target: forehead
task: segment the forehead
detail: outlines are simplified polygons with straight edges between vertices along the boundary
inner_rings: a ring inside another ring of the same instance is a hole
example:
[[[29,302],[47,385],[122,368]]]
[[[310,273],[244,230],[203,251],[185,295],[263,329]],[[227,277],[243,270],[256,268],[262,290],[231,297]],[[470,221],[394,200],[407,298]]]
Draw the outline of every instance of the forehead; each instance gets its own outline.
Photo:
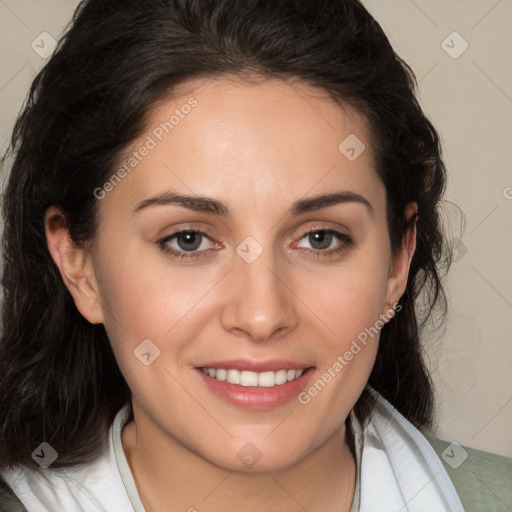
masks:
[[[182,84],[174,93],[156,104],[149,115],[145,132],[128,150],[119,164],[126,171],[111,195],[134,206],[136,202],[167,189],[181,193],[207,195],[212,197],[250,200],[255,207],[289,196],[302,197],[311,190],[317,193],[336,187],[354,191],[379,194],[383,187],[375,171],[367,127],[363,118],[350,108],[339,105],[322,90],[306,84],[272,79],[248,83],[240,79],[223,77],[214,79],[199,79]]]

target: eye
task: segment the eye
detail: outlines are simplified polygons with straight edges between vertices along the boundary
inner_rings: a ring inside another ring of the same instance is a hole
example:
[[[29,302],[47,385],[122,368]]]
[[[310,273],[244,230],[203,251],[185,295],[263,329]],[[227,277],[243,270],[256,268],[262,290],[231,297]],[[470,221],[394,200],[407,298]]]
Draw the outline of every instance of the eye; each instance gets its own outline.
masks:
[[[197,253],[202,253],[216,245],[205,233],[195,230],[181,230],[159,241],[158,243],[162,250],[174,257],[180,258],[195,257],[200,255]]]
[[[302,237],[295,247],[308,250],[319,255],[326,256],[339,253],[347,249],[352,243],[351,237],[343,233],[329,229],[322,229],[318,230],[314,230],[304,233]]]
[[[211,251],[220,248],[220,244],[214,242],[206,233],[196,230],[190,229],[186,229],[174,233],[158,241],[157,243],[161,250],[175,259],[196,258],[211,256]],[[312,254],[316,257],[327,257],[334,256],[348,249],[353,243],[351,237],[343,233],[330,229],[316,229],[304,233],[300,239],[293,247],[301,249]]]

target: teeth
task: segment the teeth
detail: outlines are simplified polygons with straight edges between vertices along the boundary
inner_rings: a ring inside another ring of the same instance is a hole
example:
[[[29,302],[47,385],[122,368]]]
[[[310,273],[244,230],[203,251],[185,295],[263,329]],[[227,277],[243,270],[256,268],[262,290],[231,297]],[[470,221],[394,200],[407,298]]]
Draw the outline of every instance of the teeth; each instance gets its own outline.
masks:
[[[280,385],[286,383],[287,381],[287,370],[279,370],[276,372],[275,379],[276,385]]]
[[[283,369],[276,371],[269,371],[260,373],[249,371],[241,371],[234,369],[228,369],[202,368],[204,374],[221,381],[226,381],[232,384],[236,384],[246,387],[250,386],[255,387],[272,387],[284,384],[287,382],[292,381],[300,377],[304,372],[304,370],[289,370]]]
[[[248,371],[241,371],[240,373],[240,377],[239,381],[242,386],[257,386],[258,384],[258,374],[254,372]]]
[[[258,383],[256,384],[260,387],[274,387],[276,384],[276,376],[274,371],[267,371],[269,372],[264,372],[257,374]]]
[[[216,379],[220,381],[226,381],[227,377],[227,371],[224,369],[217,369],[216,374]]]
[[[227,371],[227,376],[226,380],[230,383],[235,384],[240,384],[241,382],[241,376],[239,370],[230,369],[228,370]]]

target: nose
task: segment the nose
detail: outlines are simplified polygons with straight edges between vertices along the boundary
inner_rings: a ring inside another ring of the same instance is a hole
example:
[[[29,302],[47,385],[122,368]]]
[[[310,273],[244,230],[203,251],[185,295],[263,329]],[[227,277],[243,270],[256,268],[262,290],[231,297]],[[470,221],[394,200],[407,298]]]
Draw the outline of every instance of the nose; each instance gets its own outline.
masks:
[[[229,279],[225,284],[225,298],[221,314],[221,319],[224,329],[235,334],[243,335],[256,342],[262,342],[283,335],[297,327],[298,319],[293,292],[286,281],[286,277],[281,269],[276,266],[273,255],[266,251],[255,262],[249,263],[238,257]]]

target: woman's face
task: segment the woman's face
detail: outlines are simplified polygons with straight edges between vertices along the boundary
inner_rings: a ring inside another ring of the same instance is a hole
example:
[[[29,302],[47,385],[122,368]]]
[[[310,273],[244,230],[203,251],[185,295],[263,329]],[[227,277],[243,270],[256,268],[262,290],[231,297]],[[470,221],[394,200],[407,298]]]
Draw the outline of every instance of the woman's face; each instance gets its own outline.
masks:
[[[103,321],[120,367],[130,387],[139,436],[150,435],[181,446],[222,467],[240,471],[257,461],[257,470],[283,468],[312,452],[343,431],[345,420],[366,384],[377,352],[378,330],[390,316],[390,305],[403,294],[410,256],[404,250],[392,260],[386,218],[386,191],[374,168],[366,125],[355,113],[343,110],[318,90],[306,85],[273,80],[253,84],[224,78],[189,82],[173,98],[159,104],[152,113],[146,133],[132,146],[124,172],[118,172],[101,191],[97,190],[100,226],[90,257],[88,278],[101,308],[76,301],[82,313],[92,321]]]

